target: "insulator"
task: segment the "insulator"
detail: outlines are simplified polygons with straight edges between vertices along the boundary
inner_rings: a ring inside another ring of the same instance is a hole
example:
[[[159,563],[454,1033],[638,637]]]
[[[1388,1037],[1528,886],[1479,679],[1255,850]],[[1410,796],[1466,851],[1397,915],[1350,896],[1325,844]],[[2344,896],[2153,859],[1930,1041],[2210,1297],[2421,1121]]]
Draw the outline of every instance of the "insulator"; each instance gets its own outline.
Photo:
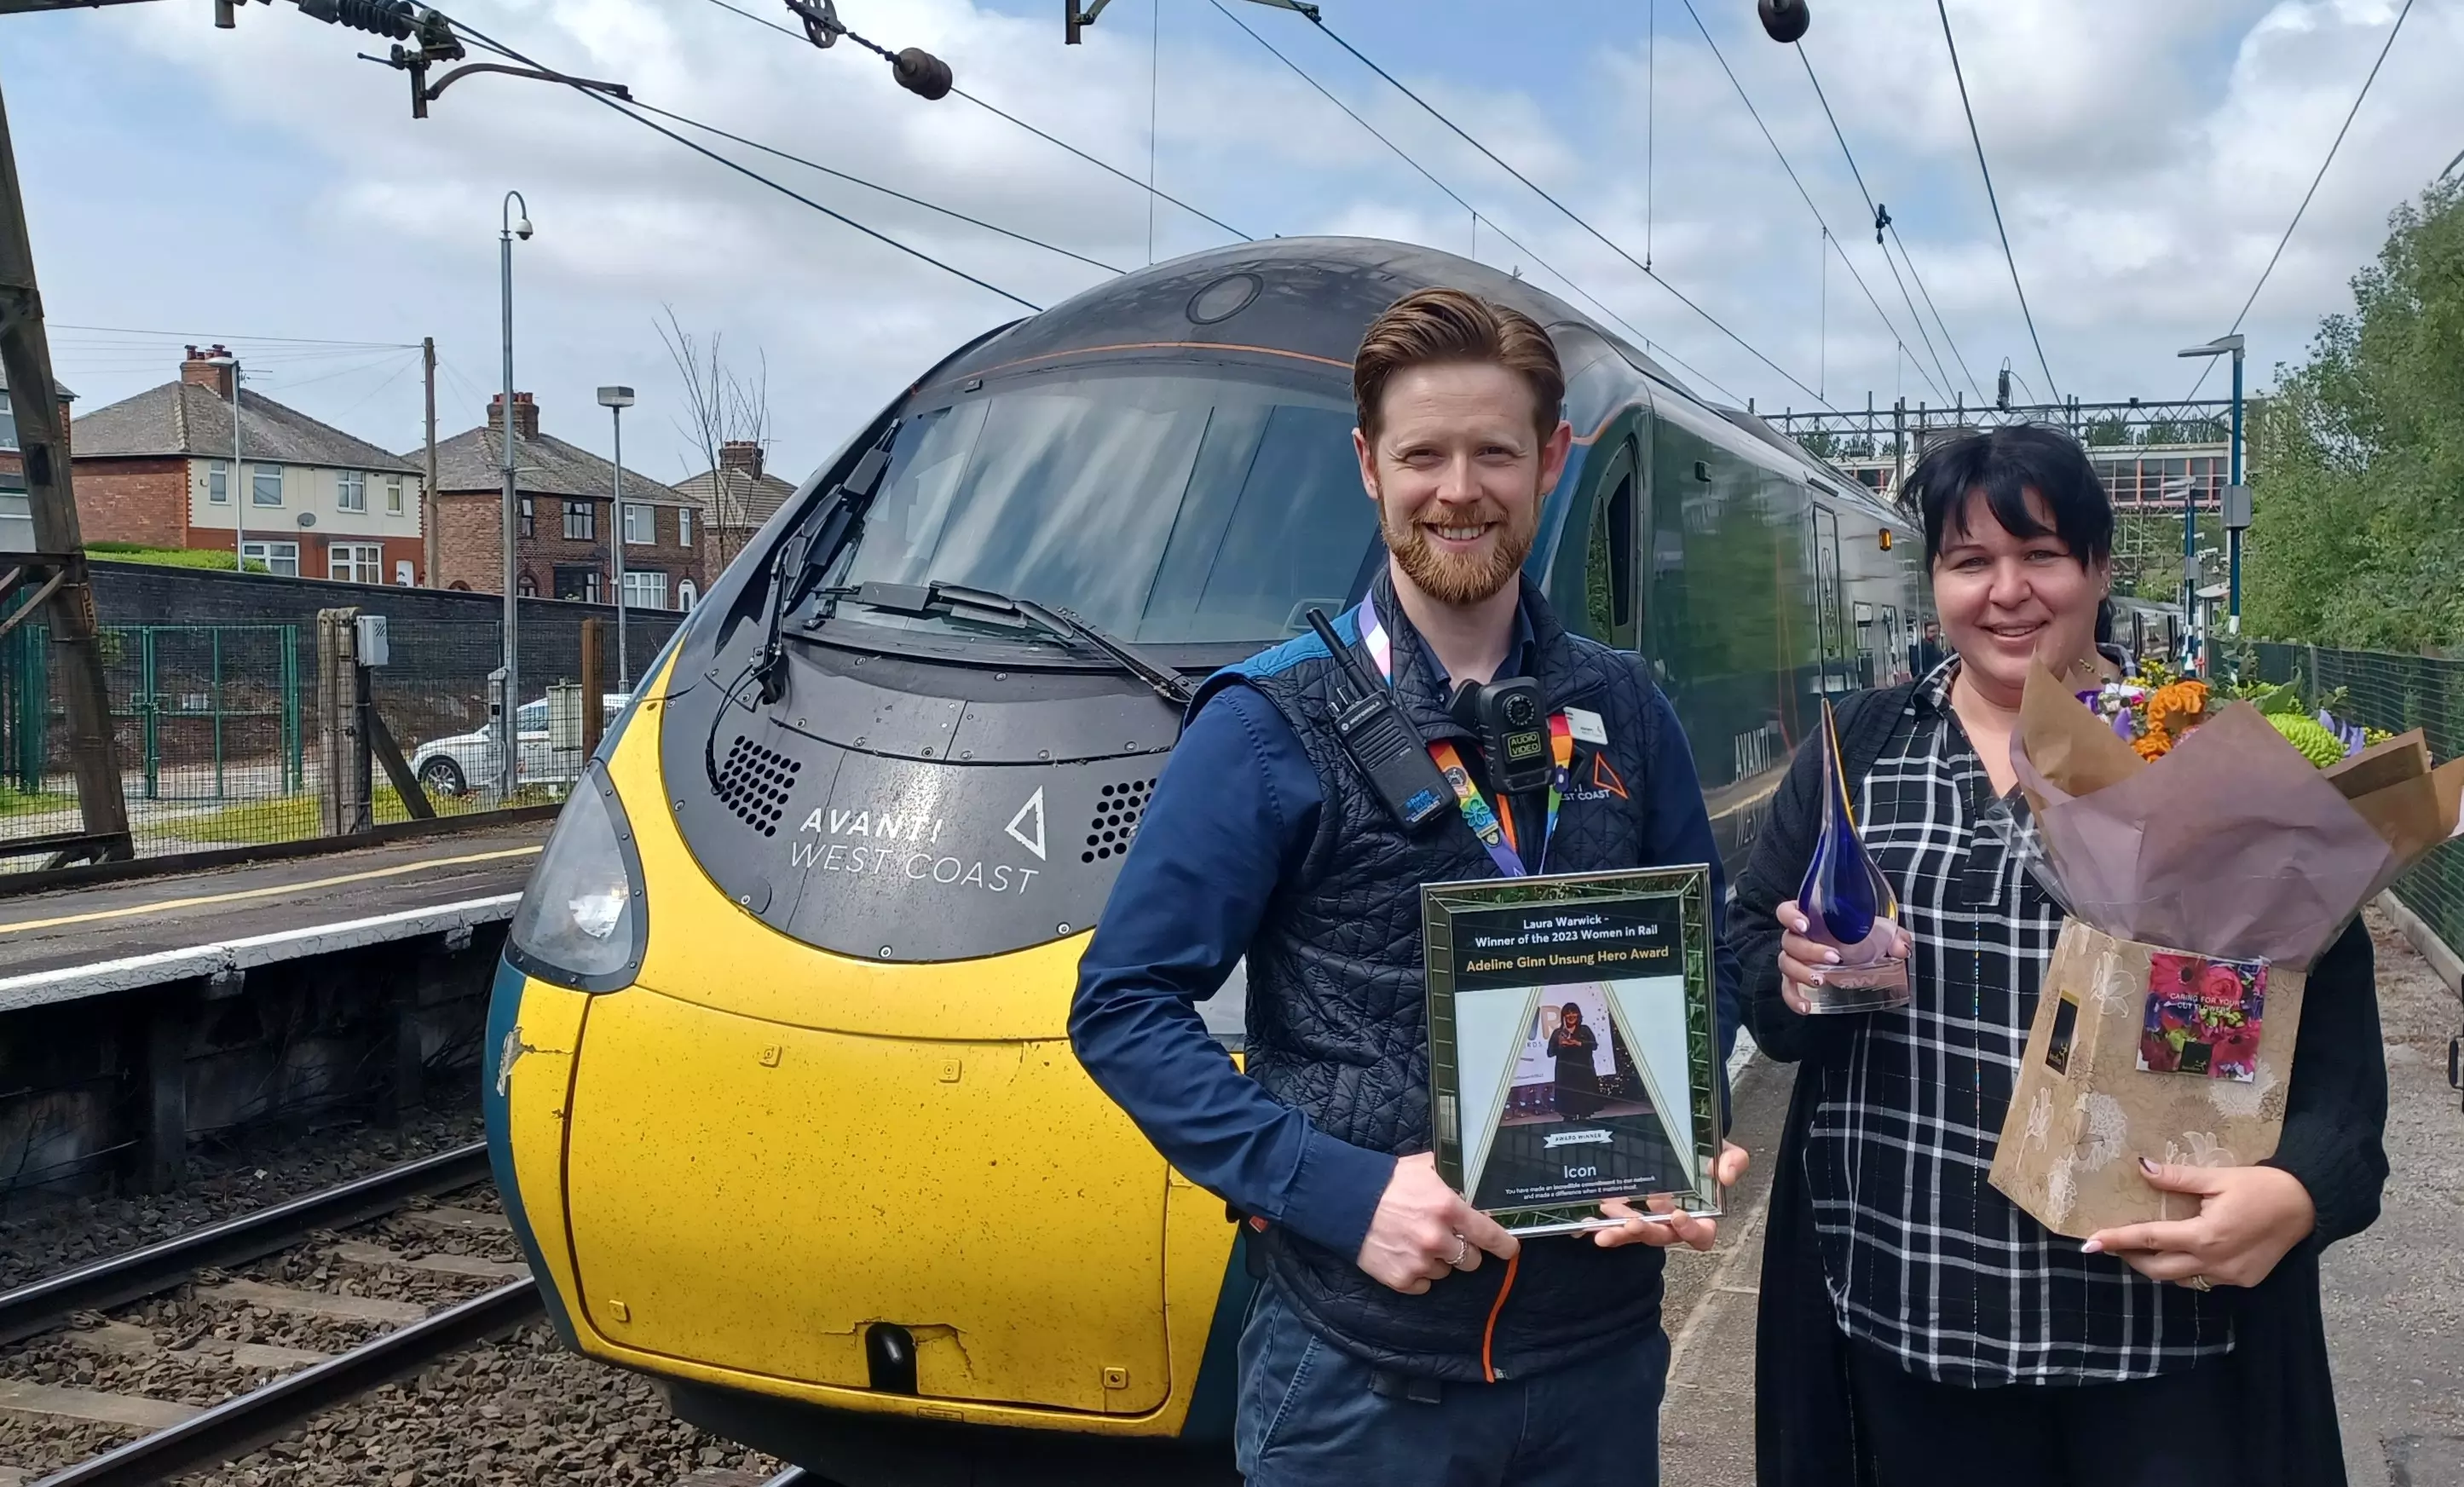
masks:
[[[1757,0],[1758,12],[1764,28],[1771,38],[1782,44],[1793,44],[1805,34],[1810,25],[1810,11],[1806,0]]]
[[[302,14],[331,24],[337,24],[399,40],[410,38],[414,28],[414,8],[410,0],[297,0]]]
[[[927,99],[938,99],[949,94],[954,85],[954,76],[950,65],[934,55],[917,48],[908,48],[898,53],[892,61],[894,75],[900,86]]]

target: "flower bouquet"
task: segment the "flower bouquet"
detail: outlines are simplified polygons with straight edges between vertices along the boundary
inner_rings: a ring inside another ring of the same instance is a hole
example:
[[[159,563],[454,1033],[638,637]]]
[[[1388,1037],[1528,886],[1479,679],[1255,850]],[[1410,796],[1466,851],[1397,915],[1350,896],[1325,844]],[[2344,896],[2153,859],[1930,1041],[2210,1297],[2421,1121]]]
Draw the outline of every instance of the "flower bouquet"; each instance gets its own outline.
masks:
[[[2289,689],[2229,689],[2157,673],[2079,694],[2047,673],[2031,678],[2011,748],[2027,811],[2025,850],[2068,914],[2047,972],[1991,1175],[1995,1186],[2052,1230],[2078,1237],[2119,1224],[2186,1215],[2192,1202],[2148,1186],[2135,1157],[2211,1166],[2251,1165],[2273,1154],[2280,1132],[2308,970],[2367,900],[2435,845],[2457,835],[2464,758],[2434,768],[2418,731],[2390,739],[2303,709]]]

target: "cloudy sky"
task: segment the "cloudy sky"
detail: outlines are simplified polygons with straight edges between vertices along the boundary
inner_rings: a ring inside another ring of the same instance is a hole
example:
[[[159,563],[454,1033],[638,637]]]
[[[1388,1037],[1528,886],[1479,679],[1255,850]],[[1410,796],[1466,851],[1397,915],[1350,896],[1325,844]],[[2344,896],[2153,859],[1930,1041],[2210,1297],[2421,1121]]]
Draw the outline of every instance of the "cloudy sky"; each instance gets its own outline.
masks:
[[[1748,0],[1325,0],[1329,25],[1785,370],[1767,365],[1431,120],[1294,13],[1234,0],[1115,0],[1080,48],[1066,48],[1052,0],[838,0],[846,23],[880,42],[937,52],[971,94],[1167,191],[1246,234],[1355,233],[1409,238],[1511,268],[1565,295],[1563,274],[1728,396],[1770,409],[1989,396],[2007,360],[2022,396],[2181,397],[2197,373],[2172,352],[2224,332],[2250,293],[2395,18],[2399,0],[1953,0],[1948,11],[2051,381],[2018,315],[1935,13],[1928,0],[1817,0],[1806,47],[1870,191],[1887,206],[1942,323],[1921,338],[1799,58],[1762,36]],[[217,33],[207,0],[0,19],[0,64],[60,373],[89,409],[169,378],[183,340],[220,336],[239,348],[265,392],[396,449],[419,439],[418,339],[437,338],[442,431],[469,426],[500,379],[496,236],[502,192],[523,191],[538,235],[516,248],[517,385],[537,392],[548,431],[605,450],[598,383],[635,384],[627,462],[667,479],[695,469],[678,424],[683,389],[653,325],[668,312],[746,370],[766,363],[775,468],[799,476],[917,371],[1018,306],[870,240],[560,87],[476,76],[412,121],[402,75],[353,57],[384,43],[261,3]],[[1230,234],[955,96],[933,103],[897,90],[880,59],[847,43],[824,53],[706,0],[457,0],[454,16],[553,67],[627,83],[638,98],[1122,269],[1226,243]],[[2464,0],[2418,0],[2338,160],[2248,320],[2255,384],[2301,349],[2383,236],[2386,216],[2464,149]],[[1037,304],[1101,282],[1108,270],[954,222],[840,180],[703,137],[798,191]],[[1430,169],[1466,208],[1392,153],[1234,24],[1225,8]],[[1809,208],[1706,42],[1697,12],[1813,200]],[[778,0],[738,0],[759,18],[789,21]]]

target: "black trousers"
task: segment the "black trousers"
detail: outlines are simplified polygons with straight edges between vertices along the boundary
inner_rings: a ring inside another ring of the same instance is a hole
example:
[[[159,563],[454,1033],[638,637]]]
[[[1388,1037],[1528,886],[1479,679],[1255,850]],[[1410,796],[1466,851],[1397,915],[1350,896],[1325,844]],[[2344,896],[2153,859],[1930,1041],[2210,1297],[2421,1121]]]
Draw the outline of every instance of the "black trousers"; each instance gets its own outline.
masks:
[[[1856,1429],[1860,1444],[1876,1464],[1878,1487],[2227,1487],[2242,1479],[2240,1411],[2220,1361],[2146,1380],[2077,1386],[2015,1385],[1980,1389],[1936,1383],[1904,1370],[1891,1355],[1853,1340],[1846,1349]]]

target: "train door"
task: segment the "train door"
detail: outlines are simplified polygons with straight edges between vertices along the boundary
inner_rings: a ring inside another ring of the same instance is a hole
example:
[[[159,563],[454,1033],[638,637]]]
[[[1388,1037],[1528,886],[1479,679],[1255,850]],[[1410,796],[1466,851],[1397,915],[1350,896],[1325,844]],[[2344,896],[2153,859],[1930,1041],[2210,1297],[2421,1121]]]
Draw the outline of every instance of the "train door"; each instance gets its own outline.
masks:
[[[1810,537],[1813,550],[1808,568],[1815,585],[1815,612],[1819,656],[1817,690],[1824,694],[1844,692],[1855,689],[1854,651],[1843,604],[1837,514],[1815,503],[1812,508]]]
[[[1643,502],[1635,441],[1621,439],[1601,464],[1598,476],[1587,482],[1589,514],[1582,579],[1584,632],[1602,643],[1629,652],[1639,649],[1641,625],[1639,586],[1637,578],[1638,538],[1644,525],[1637,518]]]

